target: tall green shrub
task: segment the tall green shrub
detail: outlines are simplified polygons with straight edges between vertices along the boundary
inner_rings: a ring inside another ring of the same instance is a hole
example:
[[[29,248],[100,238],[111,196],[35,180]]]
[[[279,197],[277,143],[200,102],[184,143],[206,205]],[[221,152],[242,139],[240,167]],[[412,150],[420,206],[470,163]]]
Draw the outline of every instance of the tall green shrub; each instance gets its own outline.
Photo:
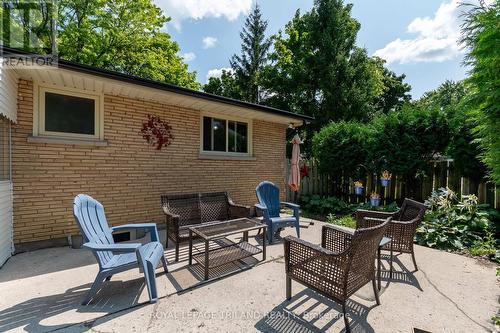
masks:
[[[450,129],[445,113],[439,110],[413,105],[408,105],[398,112],[393,112],[375,119],[372,123],[369,139],[366,145],[367,155],[367,164],[373,171],[388,170],[394,174],[403,176],[408,182],[420,175],[428,173],[430,166],[430,161],[445,151],[450,139]]]
[[[466,58],[466,64],[471,67],[470,76],[466,81],[473,88],[469,101],[469,105],[472,111],[476,113],[479,124],[477,128],[480,139],[480,144],[484,151],[483,160],[489,169],[491,177],[496,183],[500,183],[500,72],[500,49],[499,45],[500,35],[500,1],[496,0],[489,5],[481,1],[479,6],[474,6],[465,16],[465,21],[462,32],[463,40],[469,51]]]
[[[358,122],[351,122],[339,121],[341,122],[331,123],[324,127],[313,136],[313,156],[318,159],[320,171],[330,174],[333,178],[346,177],[354,177],[359,169],[361,164],[365,163],[366,153],[365,143],[370,134],[369,126]]]

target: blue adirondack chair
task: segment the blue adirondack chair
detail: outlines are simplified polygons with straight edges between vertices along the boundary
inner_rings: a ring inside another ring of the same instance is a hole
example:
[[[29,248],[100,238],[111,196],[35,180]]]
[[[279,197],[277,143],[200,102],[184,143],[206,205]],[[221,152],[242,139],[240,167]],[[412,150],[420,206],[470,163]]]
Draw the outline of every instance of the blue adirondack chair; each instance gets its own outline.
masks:
[[[144,273],[146,283],[151,303],[157,302],[157,291],[155,277],[155,270],[161,260],[166,274],[168,271],[163,247],[159,240],[156,224],[152,223],[134,224],[130,224],[109,228],[104,212],[104,207],[98,201],[87,195],[80,194],[75,197],[73,210],[75,218],[82,234],[84,241],[83,246],[91,250],[96,258],[99,265],[99,272],[96,277],[86,298],[82,304],[87,306],[100,288],[104,280],[109,281],[114,274],[137,267]],[[115,244],[113,238],[112,233],[120,230],[133,229],[145,229],[151,234],[151,242],[144,245],[139,243],[129,243]]]
[[[267,228],[269,244],[273,244],[273,237],[276,230],[283,227],[290,226],[295,226],[298,238],[300,238],[300,233],[299,218],[300,206],[289,202],[280,202],[279,188],[271,182],[267,181],[262,181],[256,188],[256,194],[259,203],[255,205],[255,208],[262,213],[263,218],[263,222],[267,224]],[[289,208],[293,209],[293,217],[280,217],[280,209],[282,205]]]

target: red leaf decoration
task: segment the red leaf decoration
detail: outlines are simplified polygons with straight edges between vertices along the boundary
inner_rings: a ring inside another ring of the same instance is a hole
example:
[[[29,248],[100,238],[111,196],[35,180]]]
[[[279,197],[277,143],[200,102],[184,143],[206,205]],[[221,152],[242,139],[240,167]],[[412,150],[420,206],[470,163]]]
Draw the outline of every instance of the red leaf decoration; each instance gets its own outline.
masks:
[[[142,136],[150,145],[155,146],[157,150],[161,150],[162,147],[166,147],[172,143],[173,137],[172,133],[172,128],[167,122],[163,121],[157,116],[152,115],[148,115],[148,119],[145,123],[144,121],[141,131]]]

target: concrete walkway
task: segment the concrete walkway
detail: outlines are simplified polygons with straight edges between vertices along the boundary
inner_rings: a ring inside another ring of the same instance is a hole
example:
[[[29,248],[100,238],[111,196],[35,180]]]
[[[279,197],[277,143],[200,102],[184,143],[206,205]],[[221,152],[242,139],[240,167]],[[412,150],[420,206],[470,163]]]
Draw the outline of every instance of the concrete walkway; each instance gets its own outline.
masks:
[[[231,264],[211,272],[213,280],[206,283],[202,282],[200,266],[186,267],[187,248],[183,245],[180,263],[168,265],[171,273],[165,276],[159,268],[157,279],[160,298],[156,304],[149,304],[142,277],[136,269],[113,276],[89,306],[80,306],[81,302],[97,271],[97,266],[91,252],[66,248],[55,248],[17,255],[9,260],[0,271],[0,331],[58,332],[141,332],[147,330],[153,332],[316,332],[320,331],[337,332],[343,331],[344,327],[339,305],[295,283],[291,284],[294,296],[290,302],[285,301],[283,245],[279,241],[268,248],[267,260],[262,263],[260,254],[244,263]],[[409,255],[399,255],[395,260],[396,275],[388,282],[388,274],[383,272],[383,288],[380,306],[376,306],[371,285],[359,291],[348,304],[352,332],[413,332],[413,328],[434,332],[482,332],[495,331],[490,319],[498,309],[499,284],[495,274],[495,265],[470,258],[417,246],[416,253],[419,271],[415,272]],[[303,239],[319,244],[322,223],[316,221],[314,225],[301,229]],[[168,248],[167,259],[173,262],[173,250]],[[251,241],[259,244],[260,238],[251,237]],[[293,230],[289,229],[283,234],[293,234]]]

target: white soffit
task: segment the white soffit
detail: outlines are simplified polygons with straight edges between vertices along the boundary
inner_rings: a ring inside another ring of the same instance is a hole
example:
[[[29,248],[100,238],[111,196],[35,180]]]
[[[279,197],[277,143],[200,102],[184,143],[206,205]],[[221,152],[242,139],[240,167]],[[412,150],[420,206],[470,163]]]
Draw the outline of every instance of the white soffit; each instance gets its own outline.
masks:
[[[110,95],[127,97],[140,100],[153,101],[169,105],[177,106],[194,109],[202,111],[230,115],[244,118],[260,120],[283,124],[291,124],[298,126],[304,124],[302,120],[284,115],[274,114],[206,99],[194,96],[187,96],[180,93],[172,92],[102,77],[65,69],[56,68],[46,69],[36,68],[38,69],[18,69],[16,70],[20,78],[30,80],[44,84],[106,94]]]

